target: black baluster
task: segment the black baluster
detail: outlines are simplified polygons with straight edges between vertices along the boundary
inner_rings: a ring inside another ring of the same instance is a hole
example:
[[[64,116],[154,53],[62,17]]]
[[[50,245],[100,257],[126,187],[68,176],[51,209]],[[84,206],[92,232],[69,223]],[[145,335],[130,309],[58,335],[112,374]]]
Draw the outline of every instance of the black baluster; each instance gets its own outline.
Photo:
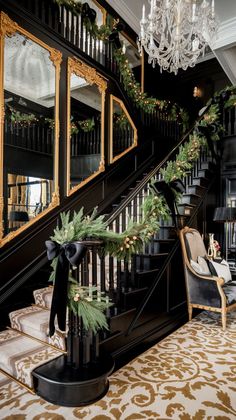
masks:
[[[76,17],[74,13],[71,13],[71,23],[70,38],[70,42],[74,44],[75,44],[75,29],[76,21]]]
[[[68,8],[65,8],[66,17],[65,22],[65,37],[69,42],[70,38],[70,21],[71,13]]]

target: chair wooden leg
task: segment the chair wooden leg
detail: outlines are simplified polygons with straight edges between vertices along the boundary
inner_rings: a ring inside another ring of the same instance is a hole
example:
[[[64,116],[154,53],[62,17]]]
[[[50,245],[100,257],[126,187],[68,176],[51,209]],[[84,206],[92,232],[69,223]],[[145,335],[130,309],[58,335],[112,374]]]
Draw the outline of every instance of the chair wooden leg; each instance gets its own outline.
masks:
[[[226,315],[226,311],[224,310],[222,310],[222,327],[224,332],[226,329],[226,318],[227,320]]]
[[[192,319],[192,315],[193,309],[192,305],[188,305],[188,309],[189,319],[190,322]]]

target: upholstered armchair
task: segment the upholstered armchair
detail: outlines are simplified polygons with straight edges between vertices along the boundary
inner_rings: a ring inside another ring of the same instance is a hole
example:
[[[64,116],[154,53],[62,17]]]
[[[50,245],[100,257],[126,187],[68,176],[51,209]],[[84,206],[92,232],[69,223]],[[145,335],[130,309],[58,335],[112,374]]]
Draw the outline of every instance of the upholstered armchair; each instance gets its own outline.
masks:
[[[185,279],[186,283],[187,299],[188,304],[189,320],[191,320],[193,308],[197,308],[221,313],[223,331],[226,329],[226,316],[228,312],[236,308],[236,282],[228,278],[221,276],[213,275],[210,269],[210,265],[207,260],[207,252],[202,238],[199,232],[195,229],[186,227],[179,231],[179,235],[181,244],[183,258]]]

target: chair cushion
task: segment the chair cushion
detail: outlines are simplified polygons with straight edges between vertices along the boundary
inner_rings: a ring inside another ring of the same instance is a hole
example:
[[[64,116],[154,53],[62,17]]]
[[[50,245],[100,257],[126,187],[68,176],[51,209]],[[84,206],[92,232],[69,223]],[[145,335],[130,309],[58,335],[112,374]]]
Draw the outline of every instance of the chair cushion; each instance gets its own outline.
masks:
[[[211,272],[212,275],[216,275],[216,276],[224,278],[225,283],[233,281],[232,280],[232,278],[228,263],[227,262],[226,260],[222,260],[221,263],[210,260],[209,259],[208,265],[209,263],[209,268]]]
[[[200,261],[201,262],[196,262],[192,260],[190,260],[190,264],[192,268],[193,268],[196,273],[203,275],[211,275],[211,273],[205,260],[202,256],[201,258],[203,259],[201,260],[198,256],[198,261]],[[204,260],[204,264],[202,261],[203,260]]]
[[[206,257],[198,256],[197,260],[198,264],[200,264],[201,267],[204,272],[204,273],[209,275],[212,274],[209,268],[208,262],[209,262],[207,258]]]

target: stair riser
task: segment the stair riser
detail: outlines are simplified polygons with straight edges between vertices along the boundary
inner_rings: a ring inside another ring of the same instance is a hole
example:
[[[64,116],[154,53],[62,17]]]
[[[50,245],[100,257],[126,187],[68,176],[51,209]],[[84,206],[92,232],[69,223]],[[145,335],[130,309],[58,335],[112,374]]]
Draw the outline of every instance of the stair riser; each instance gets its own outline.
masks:
[[[126,293],[126,292],[121,293],[120,300],[120,306],[124,308],[124,310],[132,309],[133,308],[138,306],[142,300],[144,296],[147,292],[148,288],[140,288],[142,289],[137,289],[133,291],[129,292]]]
[[[210,170],[206,169],[200,169],[198,172],[198,176],[201,177],[208,179],[208,180],[211,179],[212,175],[212,172]]]
[[[162,256],[161,255],[159,256],[157,255],[156,257],[151,255],[150,256],[146,255],[148,256],[137,256],[136,259],[136,266],[137,270],[148,270],[157,269],[161,267],[163,263],[166,258],[166,255]]]
[[[205,188],[202,187],[198,185],[192,185],[194,186],[190,186],[187,188],[187,192],[190,194],[195,194],[201,196],[205,193]]]
[[[208,169],[206,170],[214,171],[216,166],[213,162],[209,161],[210,162],[202,162],[201,165],[201,169]]]
[[[209,183],[209,180],[203,177],[198,177],[200,178],[193,178],[192,184],[195,185],[203,186],[204,187],[208,187]]]
[[[182,204],[189,204],[194,205],[194,206],[198,204],[199,200],[199,197],[198,196],[190,195],[184,195],[182,198]]]

